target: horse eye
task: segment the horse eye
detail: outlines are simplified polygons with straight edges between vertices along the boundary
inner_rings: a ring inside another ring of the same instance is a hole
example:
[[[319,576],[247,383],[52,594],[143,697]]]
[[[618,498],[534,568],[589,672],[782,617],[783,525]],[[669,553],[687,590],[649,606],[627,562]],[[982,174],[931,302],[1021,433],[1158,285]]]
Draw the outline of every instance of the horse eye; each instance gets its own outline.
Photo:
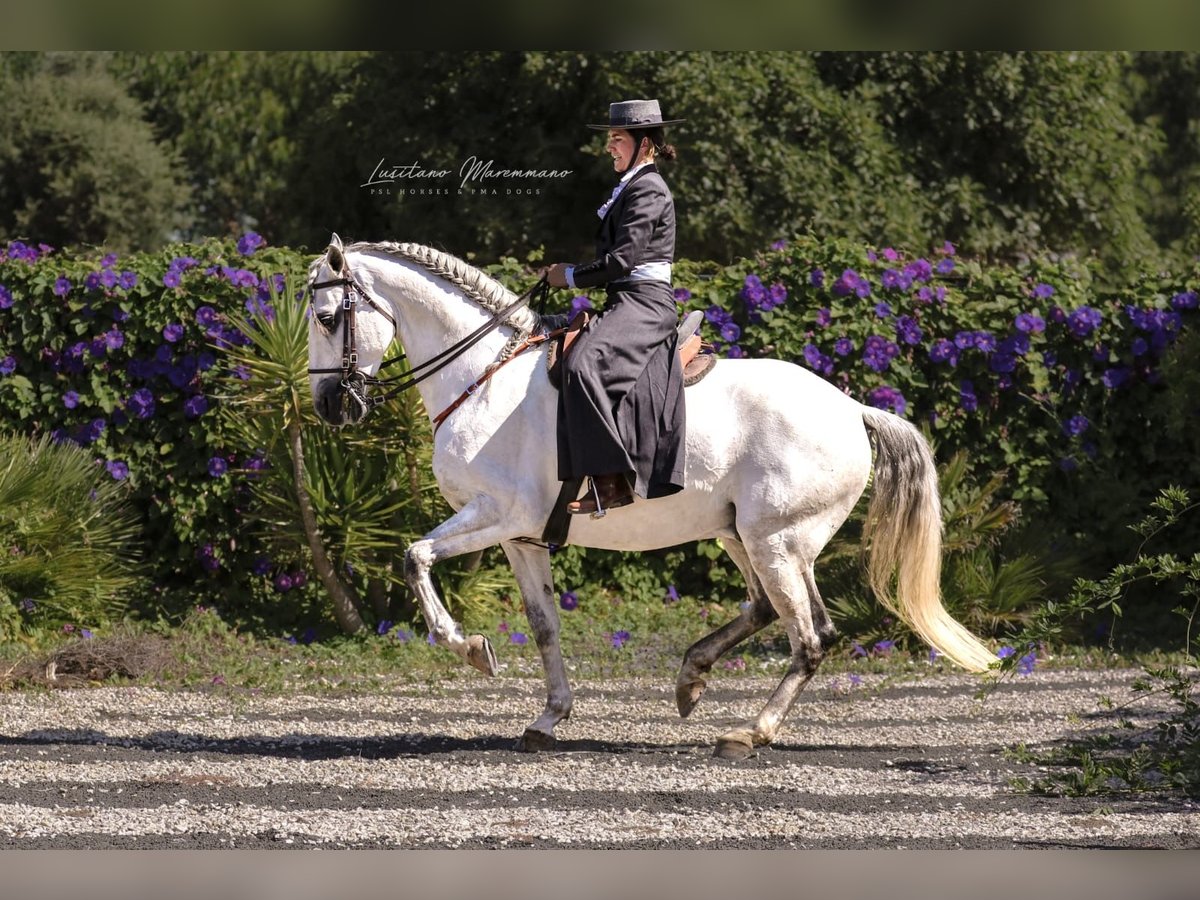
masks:
[[[336,324],[336,316],[332,313],[324,313],[317,316],[317,320],[320,325],[325,331],[330,332],[333,330]]]

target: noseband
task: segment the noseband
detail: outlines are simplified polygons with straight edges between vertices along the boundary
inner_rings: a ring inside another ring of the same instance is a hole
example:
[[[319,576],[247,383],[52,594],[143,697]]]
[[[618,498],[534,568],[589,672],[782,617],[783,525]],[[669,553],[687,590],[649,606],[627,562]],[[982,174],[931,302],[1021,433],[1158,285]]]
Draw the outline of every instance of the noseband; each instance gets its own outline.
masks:
[[[321,282],[311,281],[308,286],[310,308],[315,316],[314,300],[317,290],[342,286],[343,349],[340,368],[309,368],[309,374],[341,374],[340,386],[352,400],[362,406],[364,412],[409,389],[447,366],[507,320],[511,314],[537,296],[544,302],[550,288],[545,277],[473,332],[427,361],[413,367],[405,374],[383,379],[371,376],[359,369],[356,336],[357,295],[391,323],[394,337],[398,335],[398,323],[386,306],[371,295],[350,270],[348,261],[343,254],[343,263],[338,277]],[[379,364],[380,369],[405,359],[406,355],[402,353]],[[388,386],[382,393],[368,397],[366,392],[367,386]]]

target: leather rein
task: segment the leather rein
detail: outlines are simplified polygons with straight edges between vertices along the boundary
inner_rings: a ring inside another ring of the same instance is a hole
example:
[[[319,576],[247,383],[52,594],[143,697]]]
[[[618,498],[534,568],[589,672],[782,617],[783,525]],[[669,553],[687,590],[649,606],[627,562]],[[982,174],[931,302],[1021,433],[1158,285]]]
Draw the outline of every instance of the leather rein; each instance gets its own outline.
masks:
[[[392,326],[394,337],[398,332],[398,323],[387,307],[372,296],[350,270],[345,261],[338,277],[321,282],[311,281],[307,287],[310,310],[315,317],[314,299],[317,290],[342,286],[343,349],[340,367],[308,369],[309,374],[341,374],[340,386],[367,411],[413,387],[447,366],[505,322],[511,314],[535,298],[543,304],[550,288],[545,276],[510,304],[497,312],[477,329],[430,359],[413,367],[406,373],[388,378],[371,376],[359,369],[356,337],[358,304],[356,295],[387,319]],[[490,364],[481,376],[450,404],[433,418],[434,432],[460,406],[502,367],[522,353],[556,336],[567,329],[560,329],[554,332],[528,337],[508,357]],[[380,369],[406,359],[406,354],[402,353],[379,364]],[[368,397],[365,390],[371,386],[384,387],[384,392]],[[318,319],[318,326],[328,332],[328,328]]]

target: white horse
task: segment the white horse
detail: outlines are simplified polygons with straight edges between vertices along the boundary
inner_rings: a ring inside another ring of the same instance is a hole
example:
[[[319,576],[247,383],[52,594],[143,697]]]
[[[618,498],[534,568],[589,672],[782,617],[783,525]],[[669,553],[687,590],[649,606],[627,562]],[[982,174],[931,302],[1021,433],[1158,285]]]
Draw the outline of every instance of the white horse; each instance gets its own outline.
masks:
[[[813,578],[813,563],[868,485],[875,448],[874,487],[868,515],[869,579],[878,599],[949,659],[972,671],[985,671],[995,656],[946,612],[940,601],[941,513],[933,458],[920,432],[903,418],[860,404],[806,369],[780,360],[722,360],[703,381],[687,389],[686,490],[612,511],[600,519],[572,516],[569,541],[586,547],[640,551],[717,538],[743,574],[751,603],[738,617],[687,649],[675,686],[679,713],[687,717],[704,692],[707,673],[722,654],[778,617],[790,640],[792,664],[756,718],[718,736],[716,754],[742,759],[771,741],[836,635]],[[406,576],[435,640],[490,676],[498,667],[487,637],[465,634],[440,601],[429,575],[435,562],[500,544],[513,567],[545,671],[548,693],[545,709],[526,729],[517,748],[531,751],[553,747],[555,726],[571,713],[572,695],[559,645],[559,624],[548,551],[538,540],[560,490],[556,469],[557,394],[547,377],[545,345],[515,357],[465,400],[434,433],[433,468],[440,489],[456,513],[406,550]],[[395,336],[415,364],[435,358],[512,304],[516,296],[482,272],[443,252],[416,244],[358,243],[344,247],[337,235],[310,268],[311,321],[309,339],[312,390],[318,414],[335,426],[357,421],[369,410],[360,376],[341,358],[356,351],[358,370],[372,377]],[[431,417],[453,404],[487,367],[508,356],[521,339],[540,328],[540,316],[523,306],[417,387]]]

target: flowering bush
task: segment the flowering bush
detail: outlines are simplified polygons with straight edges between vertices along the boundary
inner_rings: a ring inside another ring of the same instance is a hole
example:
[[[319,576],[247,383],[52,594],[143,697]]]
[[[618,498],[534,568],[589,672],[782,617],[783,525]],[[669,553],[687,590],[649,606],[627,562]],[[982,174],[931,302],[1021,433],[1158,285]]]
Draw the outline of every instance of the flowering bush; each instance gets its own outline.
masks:
[[[1145,414],[1151,398],[1162,391],[1162,364],[1185,328],[1196,321],[1200,270],[1144,277],[1131,284],[1102,283],[1085,263],[1072,260],[1032,260],[1021,265],[983,267],[977,261],[960,259],[949,242],[924,255],[887,248],[878,252],[858,244],[803,237],[724,270],[683,265],[680,272],[687,308],[704,310],[717,351],[729,357],[764,356],[794,360],[866,403],[898,413],[927,427],[943,453],[966,449],[977,467],[988,472],[1009,469],[1013,499],[1040,502],[1085,478],[1078,469],[1116,463],[1128,468],[1131,453],[1147,450],[1158,436],[1146,433]]]
[[[201,245],[176,245],[156,254],[70,256],[46,246],[12,242],[0,251],[0,414],[30,432],[87,450],[104,476],[122,484],[141,522],[140,546],[150,574],[140,604],[158,606],[168,599],[186,609],[197,599],[227,607],[269,594],[268,573],[249,579],[257,552],[237,527],[249,511],[246,471],[256,468],[253,456],[233,450],[214,411],[221,403],[216,387],[225,373],[222,349],[246,340],[226,323],[225,313],[245,310],[268,297],[268,281],[286,271],[302,271],[306,260],[290,250],[262,248],[260,239],[246,235],[238,243],[211,241]]]

